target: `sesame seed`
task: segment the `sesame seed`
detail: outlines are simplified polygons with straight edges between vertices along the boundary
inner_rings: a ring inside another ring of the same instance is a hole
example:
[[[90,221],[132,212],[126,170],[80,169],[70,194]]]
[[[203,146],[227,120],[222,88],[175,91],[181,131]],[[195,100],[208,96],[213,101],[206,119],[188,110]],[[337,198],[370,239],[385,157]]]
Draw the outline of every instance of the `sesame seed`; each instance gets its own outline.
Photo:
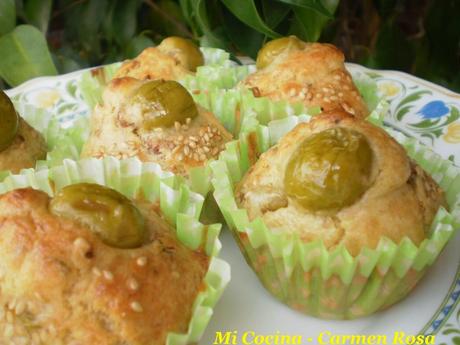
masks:
[[[139,288],[139,284],[136,279],[132,278],[128,279],[128,280],[127,284],[129,288],[130,289],[134,291],[137,291]]]
[[[190,148],[194,149],[195,148],[197,147],[196,143],[192,141],[189,143]]]
[[[16,315],[20,315],[21,314],[25,311],[26,307],[26,303],[21,301],[22,302],[18,302],[15,308],[15,311]]]
[[[191,119],[189,116],[186,120],[186,124],[190,124],[191,123]]]
[[[78,238],[74,240],[73,244],[76,251],[81,255],[86,255],[90,252],[91,248],[91,246],[84,238],[78,237]]]
[[[7,323],[12,323],[14,319],[12,312],[8,311],[6,314],[6,317]]]
[[[339,75],[334,75],[334,79],[339,80],[341,79],[341,76]]]
[[[57,331],[54,325],[52,323],[48,328],[50,333],[53,335],[56,335]]]
[[[103,273],[104,278],[109,281],[111,281],[115,278],[114,277],[113,273],[107,270],[104,270]]]
[[[95,276],[100,277],[102,274],[99,268],[95,267],[93,267],[92,272]]]
[[[16,301],[14,299],[8,303],[8,309],[13,310],[14,310],[16,305]]]
[[[138,266],[142,266],[141,267],[146,265],[147,263],[147,258],[144,256],[137,258],[136,262]]]
[[[142,312],[143,310],[142,306],[139,302],[135,301],[133,302],[131,302],[130,306],[133,311],[138,312]]]
[[[174,126],[176,130],[180,130],[181,126],[181,124],[179,122],[175,121],[174,124]]]
[[[188,156],[190,154],[190,150],[188,146],[185,146],[184,148],[184,152],[185,156]]]
[[[206,155],[204,154],[200,154],[199,158],[200,158],[201,161],[205,161],[206,159]]]
[[[343,97],[343,93],[341,92],[339,92],[338,95],[339,97]]]
[[[4,332],[4,337],[8,339],[12,337],[14,333],[14,330],[13,325],[9,324],[8,323],[5,327]]]

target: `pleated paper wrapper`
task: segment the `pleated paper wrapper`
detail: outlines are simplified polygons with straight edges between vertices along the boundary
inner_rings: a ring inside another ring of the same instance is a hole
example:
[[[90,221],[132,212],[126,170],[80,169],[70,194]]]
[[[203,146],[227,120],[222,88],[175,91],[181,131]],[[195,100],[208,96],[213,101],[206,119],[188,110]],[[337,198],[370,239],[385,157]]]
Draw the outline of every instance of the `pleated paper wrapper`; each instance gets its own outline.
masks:
[[[400,133],[388,130],[406,149],[409,155],[436,180],[445,192],[450,211],[440,208],[434,220],[428,237],[418,247],[407,237],[397,244],[386,238],[382,238],[376,249],[364,248],[357,257],[351,256],[343,244],[332,250],[327,250],[322,241],[304,242],[296,235],[284,233],[278,234],[270,231],[261,218],[249,220],[246,210],[238,208],[234,193],[235,187],[260,154],[268,149],[299,122],[309,120],[308,116],[300,115],[274,121],[267,126],[257,126],[256,130],[228,144],[218,161],[212,162],[214,195],[226,221],[248,263],[256,273],[266,289],[278,299],[292,308],[313,316],[329,319],[352,319],[370,314],[390,306],[405,297],[414,287],[433,263],[460,226],[460,169],[441,157],[412,138],[406,137]],[[380,118],[380,114],[372,114],[373,118]]]
[[[221,246],[218,236],[221,228],[221,224],[204,225],[198,221],[204,200],[202,195],[194,193],[175,176],[171,173],[162,171],[158,164],[140,162],[137,158],[122,160],[107,157],[101,160],[93,159],[86,159],[79,161],[65,160],[62,165],[40,170],[24,170],[21,174],[8,176],[0,185],[0,194],[16,189],[30,187],[43,191],[53,196],[55,192],[68,185],[82,182],[97,183],[117,190],[130,198],[141,196],[149,201],[159,201],[162,213],[175,229],[178,240],[194,251],[204,244],[204,250],[210,258],[210,265],[204,280],[206,288],[198,294],[194,302],[192,316],[186,333],[182,334],[169,333],[166,345],[183,345],[197,343],[201,337],[213,313],[213,308],[219,299],[230,279],[230,267],[226,262],[218,258]]]

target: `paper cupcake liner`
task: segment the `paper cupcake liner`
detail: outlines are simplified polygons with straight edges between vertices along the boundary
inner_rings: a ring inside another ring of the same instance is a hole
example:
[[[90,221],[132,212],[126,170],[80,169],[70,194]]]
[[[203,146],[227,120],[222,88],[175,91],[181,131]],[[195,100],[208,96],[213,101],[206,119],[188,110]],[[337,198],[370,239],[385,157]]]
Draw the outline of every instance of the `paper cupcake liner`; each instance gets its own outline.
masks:
[[[89,108],[93,109],[95,105],[101,102],[103,91],[108,82],[111,80],[121,65],[121,62],[111,64],[91,69],[82,74],[79,84],[84,101],[88,104]],[[205,83],[206,79],[204,76],[208,73],[208,69],[214,67],[221,67],[225,70],[233,70],[230,67],[236,64],[230,60],[230,54],[221,49],[213,48],[200,48],[204,57],[205,65],[199,68],[198,77],[196,78],[200,81],[195,82],[187,77],[183,84],[198,85],[204,87],[208,86]],[[221,85],[227,85],[222,82],[215,80],[210,80],[210,84]],[[223,74],[218,76],[224,76],[226,73],[222,73]]]
[[[57,120],[50,120],[48,129],[44,132],[50,151],[48,152],[46,160],[38,161],[36,167],[38,169],[46,169],[61,165],[65,159],[79,160],[82,148],[89,135],[89,119],[86,115],[75,120],[70,127],[64,129],[59,124]],[[193,192],[200,194],[205,198],[201,220],[207,224],[224,221],[212,196],[206,197],[213,188],[211,182],[211,168],[207,165],[202,167],[195,167],[190,170],[190,178],[176,177],[177,180],[188,185]],[[3,178],[9,175],[6,171]]]
[[[261,218],[250,221],[246,210],[239,209],[234,194],[235,187],[260,154],[268,149],[278,141],[280,137],[296,125],[296,121],[308,120],[304,115],[276,121],[268,126],[258,126],[256,131],[228,144],[218,161],[212,162],[214,193],[215,197],[224,217],[248,263],[253,269],[265,287],[277,298],[291,307],[304,313],[322,318],[335,319],[351,319],[367,315],[391,305],[403,298],[416,284],[428,268],[436,259],[448,241],[460,226],[460,169],[411,138],[406,137],[399,133],[392,133],[408,152],[440,185],[445,192],[450,212],[441,207],[433,222],[429,236],[418,247],[407,238],[397,244],[386,238],[382,238],[376,249],[364,248],[357,257],[352,257],[343,245],[329,251],[321,240],[305,243],[295,235],[285,233],[277,234],[270,231]]]
[[[136,159],[119,160],[108,157],[101,160],[95,159],[87,159],[79,161],[65,160],[63,165],[37,171],[30,169],[18,175],[8,176],[0,186],[0,195],[14,189],[29,187],[41,190],[53,196],[55,191],[67,185],[82,182],[98,183],[115,189],[127,196],[132,198],[141,195],[149,201],[159,200],[162,212],[165,216],[175,227],[178,239],[190,249],[195,250],[204,243],[204,248],[210,259],[209,269],[205,277],[206,289],[198,294],[194,302],[192,315],[186,334],[169,333],[166,345],[184,345],[198,342],[202,335],[213,313],[213,308],[219,299],[230,279],[230,266],[224,261],[217,257],[222,246],[218,238],[221,227],[220,223],[206,226],[197,221],[200,214],[204,199],[201,195],[194,193],[175,176],[171,173],[162,171],[159,165],[154,163],[143,163]]]
[[[84,142],[87,138],[89,129],[87,126],[87,120],[81,119],[76,120],[71,128],[65,128],[61,126],[58,119],[54,117],[51,113],[44,109],[38,108],[28,103],[17,101],[13,101],[14,107],[23,119],[43,136],[47,145],[47,155],[45,160],[40,160],[36,162],[36,169],[62,164],[64,159],[78,159]],[[4,170],[0,172],[0,182],[13,173]]]

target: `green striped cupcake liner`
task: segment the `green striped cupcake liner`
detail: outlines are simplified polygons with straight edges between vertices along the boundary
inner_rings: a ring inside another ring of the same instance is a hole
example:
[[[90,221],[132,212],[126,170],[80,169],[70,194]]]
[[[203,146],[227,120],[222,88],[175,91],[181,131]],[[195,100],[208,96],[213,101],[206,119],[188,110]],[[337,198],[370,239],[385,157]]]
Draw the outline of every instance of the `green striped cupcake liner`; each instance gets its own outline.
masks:
[[[333,250],[327,250],[322,241],[304,242],[295,234],[274,233],[266,226],[261,218],[250,220],[246,210],[239,208],[235,199],[234,189],[260,154],[272,147],[279,139],[299,122],[310,120],[307,116],[297,116],[274,121],[267,126],[259,125],[254,132],[245,135],[227,145],[226,149],[211,166],[213,173],[214,196],[230,229],[247,261],[268,291],[285,304],[304,313],[325,319],[351,319],[364,316],[388,307],[405,297],[413,288],[436,259],[446,244],[460,226],[460,169],[438,155],[415,140],[396,132],[390,132],[406,149],[409,155],[421,165],[436,180],[446,193],[449,210],[440,208],[433,222],[429,236],[418,247],[407,237],[397,244],[386,238],[382,238],[376,249],[364,248],[358,256],[353,257],[342,244]]]
[[[28,103],[17,101],[12,101],[16,110],[25,121],[43,136],[47,145],[47,151],[46,159],[37,161],[36,168],[40,169],[44,167],[53,166],[61,164],[64,159],[79,159],[80,153],[84,142],[88,136],[89,132],[87,125],[87,121],[83,119],[76,120],[71,128],[66,128],[62,127],[58,120],[51,113],[44,109],[38,108]],[[0,183],[8,176],[13,174],[9,171],[0,171]]]
[[[16,189],[30,187],[43,191],[53,196],[55,192],[68,185],[83,182],[97,183],[117,190],[130,198],[141,196],[149,201],[159,201],[161,211],[168,221],[174,226],[178,240],[194,251],[204,244],[204,250],[210,258],[209,268],[204,280],[206,288],[198,294],[194,302],[192,316],[189,323],[187,332],[183,334],[172,333],[168,335],[166,345],[184,345],[198,342],[202,335],[213,313],[213,309],[223,292],[230,279],[230,266],[218,257],[221,248],[221,244],[218,238],[222,224],[204,225],[198,221],[204,199],[201,195],[194,193],[175,176],[171,173],[165,172],[156,163],[143,163],[136,159],[119,160],[109,157],[102,159],[86,159],[79,161],[65,160],[62,165],[40,170],[28,169],[17,175],[9,175],[0,185],[0,194]]]

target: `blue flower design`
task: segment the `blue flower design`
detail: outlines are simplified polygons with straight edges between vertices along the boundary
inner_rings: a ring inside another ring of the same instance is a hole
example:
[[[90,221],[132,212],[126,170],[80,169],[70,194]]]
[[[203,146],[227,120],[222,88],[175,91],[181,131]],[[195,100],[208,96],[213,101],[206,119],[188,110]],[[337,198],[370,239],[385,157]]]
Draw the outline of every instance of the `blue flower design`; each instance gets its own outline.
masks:
[[[443,101],[437,100],[436,101],[432,101],[424,105],[417,113],[426,119],[432,119],[439,118],[448,114],[450,111],[449,109]]]

